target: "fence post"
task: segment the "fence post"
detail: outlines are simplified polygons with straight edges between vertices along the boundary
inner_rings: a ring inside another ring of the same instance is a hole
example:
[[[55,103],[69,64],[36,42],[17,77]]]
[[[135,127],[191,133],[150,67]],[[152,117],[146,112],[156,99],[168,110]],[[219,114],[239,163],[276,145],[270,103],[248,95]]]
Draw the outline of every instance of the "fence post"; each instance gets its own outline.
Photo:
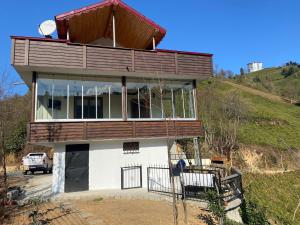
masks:
[[[150,188],[149,187],[149,173],[150,167],[147,167],[147,189],[149,193]]]
[[[123,178],[123,168],[121,168],[121,189],[124,189]]]
[[[140,187],[142,188],[143,187],[142,180],[142,166],[139,166],[140,170]]]

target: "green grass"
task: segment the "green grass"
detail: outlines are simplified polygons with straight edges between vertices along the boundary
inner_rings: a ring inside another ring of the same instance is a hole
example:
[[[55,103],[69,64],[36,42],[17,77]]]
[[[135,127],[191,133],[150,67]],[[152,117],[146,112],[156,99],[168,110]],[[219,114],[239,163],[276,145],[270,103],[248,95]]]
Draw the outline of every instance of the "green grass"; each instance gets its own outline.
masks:
[[[270,92],[277,95],[281,95],[292,85],[299,87],[299,92],[300,90],[300,77],[299,72],[295,72],[295,73],[287,77],[285,77],[282,73],[283,68],[289,68],[287,67],[278,67],[274,68],[269,68],[259,71],[247,74],[242,78],[238,79],[232,79],[234,80],[238,83],[257,89],[267,92]],[[259,81],[256,81],[258,77]]]
[[[277,222],[277,224],[294,225],[300,225],[300,208],[298,212],[297,212],[294,221],[293,218],[294,212],[299,202],[300,198],[300,171],[296,171],[294,172],[289,172],[281,174],[270,175],[248,174],[244,174],[244,187],[246,187],[246,197],[253,199],[257,203],[265,208],[267,213],[268,217]]]
[[[240,143],[257,145],[268,146],[278,149],[287,149],[287,145],[296,149],[300,149],[300,107],[285,103],[275,102],[270,100],[235,88],[230,85],[217,80],[211,81],[215,83],[215,91],[222,96],[231,91],[237,90],[240,97],[247,106],[247,114],[246,119],[242,122],[238,132],[238,140]],[[200,92],[209,85],[209,80],[204,82],[200,83],[198,87]]]

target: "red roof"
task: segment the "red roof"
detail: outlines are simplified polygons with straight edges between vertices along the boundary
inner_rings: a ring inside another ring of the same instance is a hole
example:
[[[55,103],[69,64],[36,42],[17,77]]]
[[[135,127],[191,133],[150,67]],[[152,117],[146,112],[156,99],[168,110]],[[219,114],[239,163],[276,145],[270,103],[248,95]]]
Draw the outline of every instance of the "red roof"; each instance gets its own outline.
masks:
[[[108,23],[102,22],[109,19],[110,13],[103,8],[111,7],[111,9],[117,9],[115,14],[119,14],[120,18],[126,21],[121,21],[123,24],[116,30],[120,32],[124,36],[128,35],[127,39],[132,40],[138,35],[142,35],[145,36],[139,40],[140,42],[139,44],[123,43],[123,47],[135,47],[135,44],[138,48],[142,45],[148,45],[144,48],[149,48],[150,44],[149,44],[148,40],[152,38],[151,35],[153,35],[153,31],[157,31],[156,40],[156,45],[163,39],[166,34],[166,30],[159,25],[143,15],[137,11],[120,0],[105,0],[105,1],[88,6],[75,10],[58,15],[55,18],[57,25],[58,31],[58,37],[61,39],[66,39],[68,30],[72,29],[74,33],[75,26],[78,26],[78,29],[85,29],[78,25],[79,18],[83,21],[89,18],[85,15],[91,14],[97,10],[104,10],[100,12],[104,17],[101,22],[97,19],[98,27],[101,31],[101,29],[107,30],[107,28],[103,26],[108,26]],[[144,28],[143,33],[141,34],[136,31],[135,35],[131,34],[126,34],[127,32],[122,30],[124,26],[124,22],[126,24],[132,23],[134,25],[130,27],[138,27],[138,30]],[[78,33],[81,33],[76,31],[77,32],[77,36],[74,34],[73,39],[77,42],[87,42],[88,37],[79,37]],[[84,35],[88,35],[89,32],[83,31]],[[98,33],[97,37],[101,38],[102,36]],[[119,13],[118,8],[123,11]],[[69,21],[73,19],[73,23]],[[72,40],[72,33],[70,39]],[[93,23],[97,23],[94,20]],[[134,16],[127,16],[132,15]]]
[[[159,25],[143,15],[137,11],[120,0],[105,0],[105,1],[93,4],[89,6],[83,7],[79,9],[70,11],[71,12],[66,12],[56,16],[55,18],[57,21],[67,19],[70,17],[80,14],[88,12],[92,10],[106,6],[113,5],[118,5],[123,7],[145,21],[153,26],[157,29],[161,31],[162,33],[166,34],[166,29],[163,28]]]

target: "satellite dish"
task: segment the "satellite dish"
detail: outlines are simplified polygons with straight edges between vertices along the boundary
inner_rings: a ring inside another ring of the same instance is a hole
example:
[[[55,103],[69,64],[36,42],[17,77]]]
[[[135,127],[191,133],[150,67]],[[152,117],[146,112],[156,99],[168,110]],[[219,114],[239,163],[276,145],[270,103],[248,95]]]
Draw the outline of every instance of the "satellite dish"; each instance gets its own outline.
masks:
[[[40,34],[46,37],[51,38],[51,34],[55,32],[56,28],[56,24],[55,21],[51,20],[48,20],[44,21],[41,25],[40,23],[39,28],[38,30]]]

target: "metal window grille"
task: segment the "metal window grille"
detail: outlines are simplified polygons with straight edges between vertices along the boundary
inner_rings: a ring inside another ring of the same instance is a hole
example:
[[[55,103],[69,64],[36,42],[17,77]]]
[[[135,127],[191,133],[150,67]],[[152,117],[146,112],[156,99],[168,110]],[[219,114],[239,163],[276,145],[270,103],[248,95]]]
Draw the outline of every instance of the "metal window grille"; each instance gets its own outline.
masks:
[[[124,142],[123,145],[123,153],[126,154],[134,154],[139,153],[139,142]]]

